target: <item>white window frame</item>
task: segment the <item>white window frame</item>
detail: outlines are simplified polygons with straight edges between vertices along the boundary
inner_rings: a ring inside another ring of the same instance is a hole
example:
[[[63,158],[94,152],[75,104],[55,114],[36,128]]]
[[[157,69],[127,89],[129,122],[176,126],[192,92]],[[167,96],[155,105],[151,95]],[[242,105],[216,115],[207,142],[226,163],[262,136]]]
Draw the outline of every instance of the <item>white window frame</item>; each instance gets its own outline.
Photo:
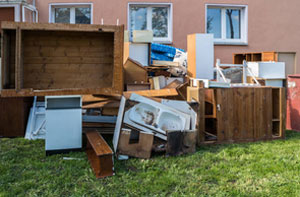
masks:
[[[160,43],[171,44],[173,39],[173,8],[172,3],[142,3],[136,2],[134,3],[128,3],[128,11],[127,18],[129,35],[132,35],[130,31],[131,24],[130,15],[130,7],[132,6],[136,6],[147,7],[147,30],[152,30],[152,7],[165,7],[169,8],[168,15],[168,37],[164,38],[157,38],[153,37],[153,41],[156,42]]]
[[[214,8],[221,9],[221,38],[214,38],[214,44],[219,45],[248,45],[248,6],[246,5],[225,4],[224,4],[205,4],[205,31],[207,34],[207,10],[210,8]],[[226,38],[226,16],[225,9],[231,9],[229,8],[236,9],[240,9],[241,11],[241,27],[240,31],[241,37],[240,39],[230,39]]]
[[[22,22],[26,22],[25,8],[26,9],[27,9],[31,11],[32,11],[33,22],[36,22],[37,24],[38,20],[38,11],[34,6],[30,5],[25,5],[27,6],[22,6]]]
[[[90,7],[91,9],[91,23],[89,24],[93,24],[93,3],[50,3],[49,6],[49,23],[55,23],[55,8],[70,8],[70,24],[75,24],[75,8],[82,7]]]

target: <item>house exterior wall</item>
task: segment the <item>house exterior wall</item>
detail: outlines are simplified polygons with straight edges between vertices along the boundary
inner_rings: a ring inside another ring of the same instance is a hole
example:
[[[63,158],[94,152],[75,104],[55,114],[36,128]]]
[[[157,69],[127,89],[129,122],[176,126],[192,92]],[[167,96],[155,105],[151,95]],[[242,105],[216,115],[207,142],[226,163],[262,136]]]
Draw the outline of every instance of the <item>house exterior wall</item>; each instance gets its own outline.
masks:
[[[116,24],[118,18],[120,24],[125,24],[127,29],[128,2],[172,3],[173,11],[173,46],[186,49],[187,39],[187,34],[198,33],[205,33],[205,4],[231,4],[248,5],[248,45],[245,46],[215,45],[215,58],[220,58],[222,63],[232,63],[232,53],[271,51],[286,52],[295,52],[300,55],[300,25],[297,21],[300,17],[300,13],[298,10],[300,6],[300,0],[294,0],[285,1],[281,0],[153,0],[149,1],[145,0],[67,0],[37,0],[36,5],[39,12],[39,22],[49,22],[49,3],[93,3],[93,24],[101,23],[102,17],[105,24]],[[297,73],[300,73],[300,61],[297,64]]]

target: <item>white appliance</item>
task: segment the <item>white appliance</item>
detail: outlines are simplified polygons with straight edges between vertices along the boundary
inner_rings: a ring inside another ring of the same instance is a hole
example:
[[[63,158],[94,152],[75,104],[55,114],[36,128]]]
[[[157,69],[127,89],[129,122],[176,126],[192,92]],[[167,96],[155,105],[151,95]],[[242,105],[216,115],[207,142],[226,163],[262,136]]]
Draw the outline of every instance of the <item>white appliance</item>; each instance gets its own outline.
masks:
[[[250,68],[255,77],[259,78],[268,79],[285,79],[285,63],[283,62],[247,62],[248,67]],[[248,73],[248,76],[250,76],[250,73]]]
[[[129,50],[129,57],[134,60],[138,62],[144,66],[149,66],[150,50],[150,44],[148,43],[130,43]]]
[[[70,96],[45,96],[46,116],[46,126],[45,124],[46,132],[46,141],[45,143],[46,155],[54,154],[59,153],[66,153],[72,151],[81,150],[82,146],[82,103],[81,96]]]

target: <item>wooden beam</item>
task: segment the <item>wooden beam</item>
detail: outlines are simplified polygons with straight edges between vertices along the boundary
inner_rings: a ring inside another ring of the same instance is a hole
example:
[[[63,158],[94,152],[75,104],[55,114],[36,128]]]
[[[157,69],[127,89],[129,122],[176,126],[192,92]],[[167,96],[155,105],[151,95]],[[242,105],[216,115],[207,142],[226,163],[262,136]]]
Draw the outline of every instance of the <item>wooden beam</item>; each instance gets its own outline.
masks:
[[[178,96],[178,93],[176,89],[174,88],[170,89],[166,89],[154,90],[136,91],[128,91],[123,93],[123,94],[126,98],[130,98],[130,95],[134,93],[137,94],[142,95],[140,96],[153,97],[163,97]]]

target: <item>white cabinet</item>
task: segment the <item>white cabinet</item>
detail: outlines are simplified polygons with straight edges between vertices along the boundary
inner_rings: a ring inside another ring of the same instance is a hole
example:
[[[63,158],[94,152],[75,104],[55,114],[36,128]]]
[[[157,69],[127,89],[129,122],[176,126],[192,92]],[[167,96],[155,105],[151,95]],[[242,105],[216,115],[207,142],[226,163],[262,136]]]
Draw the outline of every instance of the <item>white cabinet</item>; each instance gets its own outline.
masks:
[[[259,78],[268,79],[285,79],[285,63],[283,62],[247,62],[248,66],[251,70],[255,77]],[[248,76],[252,76],[249,74],[248,72]]]
[[[45,100],[46,106],[46,141],[45,146],[47,155],[54,153],[68,152],[72,150],[81,149],[82,147],[82,121],[81,96],[46,96]]]

